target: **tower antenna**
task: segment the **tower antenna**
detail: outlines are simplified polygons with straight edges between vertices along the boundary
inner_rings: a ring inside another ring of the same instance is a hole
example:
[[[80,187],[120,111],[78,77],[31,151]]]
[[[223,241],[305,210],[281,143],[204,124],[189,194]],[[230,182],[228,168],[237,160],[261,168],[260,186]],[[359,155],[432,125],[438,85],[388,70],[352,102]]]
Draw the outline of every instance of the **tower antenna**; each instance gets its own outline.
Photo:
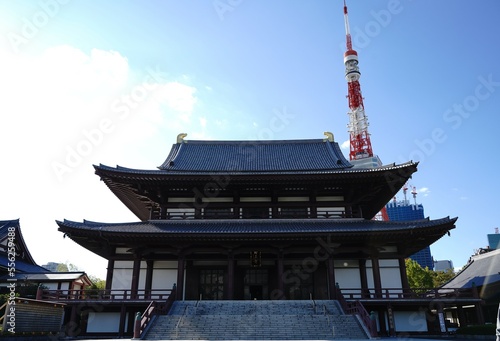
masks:
[[[350,137],[350,160],[356,160],[369,157],[373,157],[373,152],[369,133],[368,132],[368,120],[365,114],[362,94],[359,81],[360,75],[358,64],[358,54],[352,47],[352,42],[349,25],[346,1],[344,0],[344,16],[346,35],[346,51],[344,54],[345,76],[348,83],[348,87],[349,119],[348,130]]]

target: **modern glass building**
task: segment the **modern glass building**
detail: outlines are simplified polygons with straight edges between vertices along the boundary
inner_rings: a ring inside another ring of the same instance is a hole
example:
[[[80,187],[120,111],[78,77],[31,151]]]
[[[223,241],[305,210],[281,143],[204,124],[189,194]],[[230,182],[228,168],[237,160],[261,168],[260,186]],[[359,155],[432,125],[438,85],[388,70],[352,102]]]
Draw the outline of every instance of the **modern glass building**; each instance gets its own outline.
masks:
[[[422,204],[410,204],[408,200],[403,200],[399,201],[393,201],[387,204],[386,208],[388,216],[391,221],[407,221],[423,219],[425,218],[424,213],[424,209]],[[430,245],[425,247],[416,253],[408,257],[420,264],[423,268],[427,267],[431,270],[435,269],[434,268],[434,263],[430,249]]]

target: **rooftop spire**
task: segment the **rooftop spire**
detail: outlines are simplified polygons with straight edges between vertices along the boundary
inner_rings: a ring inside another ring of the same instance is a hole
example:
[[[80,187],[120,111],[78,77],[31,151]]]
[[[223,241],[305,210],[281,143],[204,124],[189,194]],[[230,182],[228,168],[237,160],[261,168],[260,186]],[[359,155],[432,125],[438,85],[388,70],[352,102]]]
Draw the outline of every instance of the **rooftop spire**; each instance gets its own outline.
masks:
[[[351,51],[352,49],[352,42],[351,38],[349,25],[348,18],[348,12],[347,8],[346,1],[344,0],[344,17],[346,36],[346,43],[347,51]]]

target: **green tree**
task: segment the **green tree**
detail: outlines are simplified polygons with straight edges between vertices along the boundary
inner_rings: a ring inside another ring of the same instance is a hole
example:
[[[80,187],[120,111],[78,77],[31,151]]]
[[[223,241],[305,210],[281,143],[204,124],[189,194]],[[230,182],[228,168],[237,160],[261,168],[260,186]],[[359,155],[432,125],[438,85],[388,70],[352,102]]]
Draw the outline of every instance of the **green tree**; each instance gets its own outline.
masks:
[[[92,275],[89,275],[89,279],[91,280],[92,284],[89,286],[85,288],[85,294],[87,298],[91,298],[95,299],[101,297],[101,294],[102,295],[106,285],[106,281]]]
[[[56,269],[56,272],[68,272],[79,271],[78,267],[71,263],[67,263],[67,262],[65,263],[59,263]]]
[[[405,261],[406,267],[406,271],[410,288],[415,289],[421,289],[423,288],[428,289],[434,287],[432,270],[430,270],[426,267],[425,269],[420,266],[417,262],[411,259],[406,259]]]
[[[105,289],[106,283],[106,281],[97,277],[98,276],[89,275],[89,279],[91,280],[92,284],[92,285],[87,288],[92,289],[99,289],[97,290]]]
[[[445,271],[432,271],[434,288],[435,287],[439,287],[446,283],[450,280],[456,276],[455,272],[451,269],[449,269]]]

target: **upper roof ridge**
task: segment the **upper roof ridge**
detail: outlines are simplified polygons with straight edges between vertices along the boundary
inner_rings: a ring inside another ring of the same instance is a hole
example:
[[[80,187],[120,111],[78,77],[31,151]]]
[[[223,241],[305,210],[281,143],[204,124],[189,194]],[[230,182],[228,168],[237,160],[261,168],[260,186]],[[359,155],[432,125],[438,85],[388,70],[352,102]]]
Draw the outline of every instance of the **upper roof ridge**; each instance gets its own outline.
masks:
[[[351,168],[352,164],[344,157],[337,142],[326,139],[299,139],[295,140],[184,140],[173,145],[166,160],[158,168],[163,171],[210,172],[265,172],[342,170]]]

